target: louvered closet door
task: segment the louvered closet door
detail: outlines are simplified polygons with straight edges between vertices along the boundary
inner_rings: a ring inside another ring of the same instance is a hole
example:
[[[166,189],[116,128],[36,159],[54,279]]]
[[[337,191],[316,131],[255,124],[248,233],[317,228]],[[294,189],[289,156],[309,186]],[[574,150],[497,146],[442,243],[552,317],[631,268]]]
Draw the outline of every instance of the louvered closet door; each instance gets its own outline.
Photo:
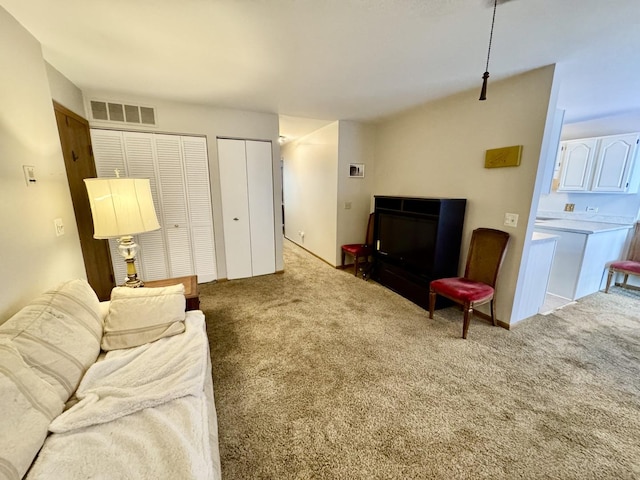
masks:
[[[154,159],[156,155],[153,135],[139,132],[123,132],[124,146],[129,177],[150,179],[150,185],[156,213],[162,227],[163,209],[163,203],[160,198],[161,194],[158,185]],[[167,278],[169,273],[164,236],[162,229],[141,234],[136,237],[140,248],[137,258],[141,261],[137,268],[143,280],[154,280]]]
[[[117,169],[121,177],[129,176],[126,167],[124,145],[122,132],[116,131],[91,129],[90,131],[97,177],[115,178]],[[118,242],[114,239],[108,240],[109,246],[116,285],[121,285],[127,278],[125,261],[118,251]],[[139,258],[136,262],[137,269],[140,269],[142,263]]]
[[[176,277],[190,275],[194,273],[188,217],[186,189],[182,161],[182,146],[180,136],[155,134],[154,138],[156,147],[158,174],[163,208],[162,225],[167,242],[169,254],[169,276]]]
[[[196,273],[200,282],[209,282],[217,279],[217,270],[215,254],[212,207],[209,177],[207,146],[206,138],[200,137],[186,137],[181,137],[188,199],[189,215],[191,227],[191,237]]]
[[[248,198],[249,204],[251,247],[252,271],[253,276],[275,273],[275,250],[273,196],[273,183],[271,143],[262,141],[246,141],[246,148]]]
[[[246,156],[245,142],[241,140],[218,139],[218,155],[220,175],[226,264],[228,279],[245,278],[252,276],[252,266],[249,218],[249,207],[247,185]]]
[[[136,262],[140,278],[150,280],[197,274],[199,283],[217,279],[206,139],[198,137],[91,129],[91,134],[98,177],[115,177],[114,169],[118,168],[123,176],[138,178],[149,178],[155,208],[162,229],[136,236],[136,241],[141,247]],[[126,276],[126,265],[117,252],[117,243],[110,242],[115,273],[119,284]]]

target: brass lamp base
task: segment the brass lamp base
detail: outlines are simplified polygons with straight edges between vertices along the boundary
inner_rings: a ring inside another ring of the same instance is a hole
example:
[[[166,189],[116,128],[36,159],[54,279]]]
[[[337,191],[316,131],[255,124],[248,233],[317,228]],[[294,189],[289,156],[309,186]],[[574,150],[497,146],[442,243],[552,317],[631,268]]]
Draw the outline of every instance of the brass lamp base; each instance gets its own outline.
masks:
[[[127,265],[127,278],[125,282],[122,286],[134,288],[143,287],[144,285],[142,280],[138,279],[135,264],[135,256],[137,252],[138,245],[134,241],[132,236],[123,236],[118,241],[119,244],[118,248],[119,252],[124,258]]]
[[[127,265],[127,279],[123,285],[124,286],[134,288],[143,287],[144,285],[142,280],[138,279],[136,269],[135,270],[134,258],[126,259]]]

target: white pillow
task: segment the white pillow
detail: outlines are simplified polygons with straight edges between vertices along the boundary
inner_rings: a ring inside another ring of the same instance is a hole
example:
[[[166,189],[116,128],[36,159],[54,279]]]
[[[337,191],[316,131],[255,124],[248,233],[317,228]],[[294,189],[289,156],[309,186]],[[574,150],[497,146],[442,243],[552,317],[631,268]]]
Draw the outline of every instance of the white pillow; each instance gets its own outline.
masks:
[[[23,360],[18,350],[12,342],[5,339],[0,339],[0,478],[22,478],[45,441],[49,424],[53,418],[60,414],[63,408],[63,403],[54,388],[38,376]]]
[[[112,290],[109,311],[104,323],[104,332],[101,344],[103,350],[112,350],[132,347],[151,342],[164,337],[182,333],[185,329],[184,323],[186,302],[184,294],[184,284],[179,284],[171,286],[156,288],[140,287],[142,288],[116,287]]]
[[[85,372],[98,356],[103,332],[103,322],[97,296],[86,280],[77,279],[66,282],[43,294],[30,302],[12,317],[0,326],[0,338],[11,340],[13,345],[17,348],[25,362],[32,368],[37,375],[56,389],[62,401],[66,402],[75,390]]]

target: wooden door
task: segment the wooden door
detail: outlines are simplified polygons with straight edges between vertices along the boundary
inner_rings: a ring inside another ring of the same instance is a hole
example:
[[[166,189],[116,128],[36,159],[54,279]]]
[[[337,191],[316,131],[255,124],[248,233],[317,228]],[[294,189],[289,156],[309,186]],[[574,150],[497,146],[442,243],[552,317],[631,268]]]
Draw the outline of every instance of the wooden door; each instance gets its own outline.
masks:
[[[97,240],[93,238],[93,223],[86,189],[83,179],[97,177],[92,153],[88,121],[55,102],[54,107],[67,175],[88,282],[101,300],[108,300],[114,283],[109,247],[106,240]]]

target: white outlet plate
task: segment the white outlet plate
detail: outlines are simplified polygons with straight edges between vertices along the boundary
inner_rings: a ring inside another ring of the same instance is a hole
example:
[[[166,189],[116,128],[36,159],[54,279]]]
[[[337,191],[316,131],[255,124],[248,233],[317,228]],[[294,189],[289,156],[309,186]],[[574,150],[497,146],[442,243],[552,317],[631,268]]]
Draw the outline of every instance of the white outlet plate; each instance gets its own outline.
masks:
[[[55,220],[54,218],[54,223],[56,234],[56,236],[61,236],[65,234],[65,229],[63,221],[61,218],[56,218]]]
[[[507,226],[515,228],[517,226],[519,215],[514,213],[505,213],[504,220],[504,225]]]

